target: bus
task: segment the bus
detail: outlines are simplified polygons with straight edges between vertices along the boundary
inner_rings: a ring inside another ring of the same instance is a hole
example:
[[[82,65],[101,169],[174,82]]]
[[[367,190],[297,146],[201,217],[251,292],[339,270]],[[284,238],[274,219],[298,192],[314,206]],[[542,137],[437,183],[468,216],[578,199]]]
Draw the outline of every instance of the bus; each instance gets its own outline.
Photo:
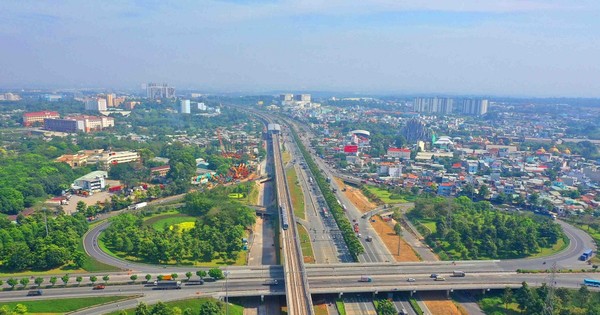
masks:
[[[592,249],[588,249],[583,252],[583,253],[579,258],[579,260],[584,261],[586,261],[591,258],[593,254],[593,250]]]
[[[600,287],[600,281],[598,280],[588,279],[584,279],[584,280],[583,284],[587,286],[598,287]]]

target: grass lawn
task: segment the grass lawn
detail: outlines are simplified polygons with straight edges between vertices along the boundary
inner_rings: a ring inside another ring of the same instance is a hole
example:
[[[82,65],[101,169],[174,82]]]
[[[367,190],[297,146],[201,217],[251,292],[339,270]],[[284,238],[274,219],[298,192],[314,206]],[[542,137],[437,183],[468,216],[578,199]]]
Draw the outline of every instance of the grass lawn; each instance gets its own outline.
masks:
[[[245,205],[257,205],[258,203],[258,195],[259,193],[258,188],[256,183],[253,183],[249,191],[244,192],[243,194],[239,193],[231,193],[229,194],[229,198],[233,199],[238,202]]]
[[[433,234],[434,234],[438,231],[437,230],[436,222],[432,220],[421,219],[419,222],[421,224]]]
[[[290,192],[294,214],[295,216],[305,220],[305,213],[304,196],[300,185],[298,181],[296,170],[293,168],[288,169],[290,170],[286,170],[286,175]]]
[[[13,309],[17,304],[21,304],[27,307],[27,314],[50,313],[67,313],[87,307],[116,301],[125,300],[135,296],[99,296],[97,297],[75,298],[67,298],[63,299],[26,301],[8,302],[1,302],[0,307],[6,305]]]
[[[366,189],[370,192],[378,197],[383,202],[387,204],[405,203],[408,201],[383,189],[378,188],[378,187],[366,185]]]
[[[346,312],[344,304],[342,300],[341,299],[337,299],[336,302],[336,306],[338,311],[340,315],[346,315]]]
[[[188,216],[184,214],[172,214],[167,216],[154,218],[159,220],[152,220],[152,222],[149,220],[144,223],[150,225],[154,229],[158,231],[162,231],[165,225],[171,228],[171,226],[179,225],[184,228],[191,228],[195,225],[196,217]],[[192,226],[182,226],[186,223],[192,223]]]
[[[192,299],[188,299],[176,301],[168,302],[163,303],[171,308],[176,307],[180,308],[182,311],[188,308],[192,309],[193,314],[198,314],[201,306],[206,301],[211,299],[209,298],[196,298]],[[234,304],[230,300],[228,311],[230,315],[243,315],[244,308],[240,305]],[[125,310],[128,314],[133,315],[135,314],[134,309]],[[120,315],[121,311],[116,312],[108,313],[108,315]]]
[[[304,258],[304,262],[307,263],[314,263],[315,261],[314,255],[311,242],[308,231],[301,225],[297,223],[298,233],[299,233],[302,252],[302,254]]]
[[[282,159],[284,164],[288,163],[291,159],[291,155],[289,151],[288,152],[287,150],[282,152]]]
[[[555,254],[563,250],[568,247],[569,243],[569,239],[565,237],[558,240],[556,244],[550,248],[542,248],[540,252],[536,254],[530,256],[528,257],[534,258],[547,256]]]

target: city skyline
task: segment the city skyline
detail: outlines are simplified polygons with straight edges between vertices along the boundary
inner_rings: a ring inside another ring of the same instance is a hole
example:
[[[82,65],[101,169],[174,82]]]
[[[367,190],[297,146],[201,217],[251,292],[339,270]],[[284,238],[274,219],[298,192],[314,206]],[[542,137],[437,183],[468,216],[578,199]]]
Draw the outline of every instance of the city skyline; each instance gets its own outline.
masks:
[[[0,27],[0,42],[4,43],[0,56],[0,88],[42,87],[55,88],[100,86],[110,88],[135,88],[146,82],[168,82],[179,89],[188,88],[228,92],[233,91],[256,92],[280,90],[376,93],[470,94],[476,95],[600,97],[600,82],[595,75],[600,69],[600,62],[596,57],[600,51],[600,42],[595,35],[600,29],[600,22],[595,19],[600,10],[600,4],[590,1],[498,1],[482,4],[472,0],[450,4],[444,1],[379,1],[208,1],[167,4],[160,2],[135,1],[126,3],[65,1],[49,4],[26,1],[4,4],[0,17],[4,22]]]

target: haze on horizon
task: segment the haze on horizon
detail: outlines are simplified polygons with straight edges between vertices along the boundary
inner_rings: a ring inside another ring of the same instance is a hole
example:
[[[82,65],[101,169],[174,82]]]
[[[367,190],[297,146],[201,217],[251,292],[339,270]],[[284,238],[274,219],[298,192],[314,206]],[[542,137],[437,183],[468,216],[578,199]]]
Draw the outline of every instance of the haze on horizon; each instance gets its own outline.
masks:
[[[301,1],[283,0],[177,1],[176,5],[163,1],[3,1],[0,13],[0,87],[9,88],[31,87],[84,87],[135,88],[146,82],[166,82],[178,88],[221,91],[319,90],[373,93],[436,93],[494,95],[600,97],[600,2],[591,0],[501,0],[491,1],[469,0],[458,1],[436,0],[355,0]]]

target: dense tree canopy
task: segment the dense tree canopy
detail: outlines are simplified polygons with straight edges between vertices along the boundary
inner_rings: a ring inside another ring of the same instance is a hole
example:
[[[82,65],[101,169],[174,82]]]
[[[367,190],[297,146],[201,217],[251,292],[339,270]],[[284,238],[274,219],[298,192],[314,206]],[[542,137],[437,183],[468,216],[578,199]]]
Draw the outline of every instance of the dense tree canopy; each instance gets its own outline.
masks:
[[[0,218],[0,261],[3,268],[12,271],[20,271],[33,269],[38,270],[52,269],[63,265],[72,260],[80,260],[78,246],[81,238],[88,228],[87,222],[82,215],[71,216],[61,215],[54,217],[48,217],[48,235],[46,235],[46,227],[43,214],[35,214],[21,220],[16,224],[12,224],[5,218]]]
[[[436,198],[421,198],[416,200],[414,209],[410,212],[410,216],[419,220],[423,219],[435,222],[435,233],[431,233],[426,239],[442,254],[448,255],[448,259],[515,258],[527,256],[538,252],[543,248],[548,248],[554,245],[563,235],[559,225],[544,217],[527,214],[513,214],[493,210],[488,202],[473,202],[465,196],[454,199]]]
[[[112,219],[113,223],[105,232],[102,237],[109,248],[152,262],[163,263],[174,261],[180,262],[185,260],[202,261],[209,261],[216,258],[221,258],[225,260],[234,260],[243,246],[244,229],[250,227],[255,221],[255,216],[252,210],[216,192],[204,193],[189,193],[185,198],[186,204],[184,211],[197,218],[195,227],[189,230],[180,231],[176,229],[168,229],[158,230],[144,224],[142,214],[135,215],[130,213],[122,214]]]

